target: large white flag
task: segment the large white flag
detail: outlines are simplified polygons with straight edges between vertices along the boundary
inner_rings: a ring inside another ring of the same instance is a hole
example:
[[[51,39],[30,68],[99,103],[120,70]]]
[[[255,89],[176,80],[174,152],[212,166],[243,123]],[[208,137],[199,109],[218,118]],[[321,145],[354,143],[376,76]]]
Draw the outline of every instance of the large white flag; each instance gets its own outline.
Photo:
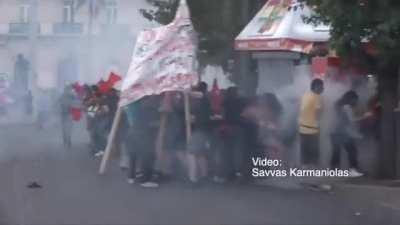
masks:
[[[178,9],[177,13],[173,22],[165,26],[153,29],[143,31],[139,34],[128,73],[124,80],[122,85],[120,105],[125,106],[145,96],[160,94],[167,91],[179,91],[187,89],[198,82],[198,78],[196,66],[196,52],[197,48],[196,33],[191,22],[189,10],[185,0],[182,0]]]

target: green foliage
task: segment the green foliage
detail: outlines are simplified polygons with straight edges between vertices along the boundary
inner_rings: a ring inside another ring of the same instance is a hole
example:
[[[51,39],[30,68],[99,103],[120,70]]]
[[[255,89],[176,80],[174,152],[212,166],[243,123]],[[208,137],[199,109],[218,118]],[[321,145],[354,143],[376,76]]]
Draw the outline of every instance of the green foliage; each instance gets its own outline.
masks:
[[[333,46],[341,56],[353,56],[368,58],[365,49],[365,42],[368,41],[376,47],[379,53],[376,57],[382,62],[391,64],[395,63],[400,55],[400,1],[396,0],[303,0],[315,10],[316,14],[306,20],[312,23],[325,23],[330,24],[332,28],[331,33],[332,37],[331,41]]]
[[[243,2],[248,0],[187,0],[191,13],[191,18],[194,26],[199,35],[199,58],[202,64],[222,64],[226,62],[226,59],[230,57],[233,51],[233,43],[234,39],[244,26],[242,22],[241,13]],[[155,8],[148,10],[142,9],[140,10],[143,16],[150,20],[154,20],[162,24],[167,24],[173,20],[179,1],[180,0],[146,0]]]

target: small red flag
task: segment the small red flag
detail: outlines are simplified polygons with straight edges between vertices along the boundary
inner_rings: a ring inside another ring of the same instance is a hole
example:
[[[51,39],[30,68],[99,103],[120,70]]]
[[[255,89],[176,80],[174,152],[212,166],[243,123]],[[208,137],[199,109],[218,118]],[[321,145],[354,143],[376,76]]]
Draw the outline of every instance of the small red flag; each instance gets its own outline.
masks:
[[[75,107],[71,107],[70,110],[70,114],[73,121],[80,121],[80,120],[82,116],[82,112],[80,108]]]
[[[110,86],[110,83],[103,80],[99,81],[97,85],[98,87],[99,92],[103,94],[106,94],[111,90],[112,86]]]
[[[110,85],[114,86],[116,83],[122,80],[121,76],[118,75],[113,72],[110,73],[110,74],[107,82],[111,84]]]
[[[101,93],[105,94],[109,93],[116,83],[117,83],[123,79],[118,75],[112,72],[111,72],[107,81],[101,80],[98,84],[100,94]]]

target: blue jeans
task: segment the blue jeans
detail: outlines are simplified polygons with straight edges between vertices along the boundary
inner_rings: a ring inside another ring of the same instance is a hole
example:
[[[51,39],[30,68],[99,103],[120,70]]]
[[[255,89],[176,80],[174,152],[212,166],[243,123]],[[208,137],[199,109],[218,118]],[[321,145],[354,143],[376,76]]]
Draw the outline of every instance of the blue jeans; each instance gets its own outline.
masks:
[[[349,136],[345,134],[341,134],[335,133],[331,135],[331,139],[333,154],[331,160],[331,167],[334,168],[338,168],[340,165],[341,151],[343,147],[347,152],[350,166],[350,167],[358,169],[358,153],[356,145],[354,139]]]

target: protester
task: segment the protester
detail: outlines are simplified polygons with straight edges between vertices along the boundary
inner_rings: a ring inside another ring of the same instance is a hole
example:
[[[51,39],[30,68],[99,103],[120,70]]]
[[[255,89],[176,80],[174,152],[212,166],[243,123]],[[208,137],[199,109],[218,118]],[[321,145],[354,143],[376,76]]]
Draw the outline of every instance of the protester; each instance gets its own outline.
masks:
[[[211,110],[211,105],[207,95],[207,90],[208,86],[205,82],[201,82],[196,89],[197,92],[199,92],[199,96],[193,99],[192,103],[193,109],[192,107],[193,130],[192,136],[188,145],[188,165],[189,169],[188,173],[190,182],[195,185],[200,181],[204,181],[208,176],[208,162],[207,158],[209,154],[210,146],[210,140],[209,136],[210,132],[210,121],[212,113]]]
[[[128,178],[128,183],[132,184],[138,181],[142,187],[155,188],[159,186],[158,182],[154,178],[155,154],[155,145],[159,123],[158,104],[155,96],[148,96],[135,103],[137,108],[136,109],[133,125],[129,129],[128,135],[125,141],[130,154],[130,168]],[[141,168],[141,173],[137,173],[137,162],[140,162]]]
[[[166,154],[167,166],[171,173],[179,178],[186,177],[187,166],[186,161],[186,142],[185,121],[185,117],[183,97],[181,93],[177,92],[175,93],[171,93],[171,109],[168,113],[167,121],[165,130],[164,143],[164,147]]]
[[[259,98],[260,118],[258,119],[259,140],[260,143],[264,149],[264,153],[271,159],[276,159],[283,160],[283,155],[282,133],[281,119],[283,112],[283,108],[281,104],[277,98],[275,94],[270,93],[266,93]]]
[[[103,155],[107,144],[107,139],[110,126],[109,118],[109,114],[110,110],[106,103],[106,96],[103,94],[99,94],[94,100],[93,105],[89,109],[89,114],[92,118],[92,136],[94,144],[94,148],[95,156],[99,157]]]
[[[23,93],[27,92],[28,90],[30,63],[24,56],[23,54],[17,54],[17,59],[14,66],[14,82],[15,88]]]
[[[241,118],[242,120],[241,125],[243,130],[242,134],[244,148],[242,152],[241,161],[241,182],[244,183],[252,182],[253,178],[251,172],[253,167],[252,160],[253,157],[262,156],[263,149],[259,142],[259,137],[258,126],[260,115],[260,111],[258,105],[257,97],[254,97],[247,100],[246,101],[244,109],[241,113]]]
[[[321,95],[324,90],[324,84],[322,80],[318,79],[314,79],[311,84],[311,90],[303,95],[301,101],[300,105],[299,120],[299,127],[301,151],[301,157],[302,163],[304,167],[317,167],[319,163],[319,140],[320,128],[319,124],[322,111],[322,102]]]
[[[353,109],[357,104],[359,98],[356,92],[352,91],[347,91],[335,104],[335,111],[337,119],[333,130],[331,134],[331,138],[333,153],[331,163],[332,168],[338,168],[340,164],[340,157],[341,149],[343,148],[347,151],[350,167],[350,176],[355,177],[359,177],[363,175],[359,170],[357,155],[356,139],[361,139],[362,137],[358,129],[356,122],[360,121],[371,116],[371,113],[366,113],[361,117],[355,117]]]
[[[292,149],[296,148],[297,139],[298,135],[298,122],[299,102],[300,98],[294,96],[285,100],[284,109],[285,109],[284,116],[282,123],[282,140],[284,145],[286,149]]]
[[[72,143],[71,138],[72,131],[73,121],[71,117],[71,111],[72,107],[76,106],[80,103],[78,103],[75,95],[71,86],[66,86],[59,101],[60,105],[62,133],[64,147],[69,148],[71,148]]]
[[[239,97],[237,86],[228,88],[224,97],[223,106],[223,116],[224,120],[223,124],[219,127],[218,131],[218,135],[221,139],[222,145],[219,149],[219,153],[217,157],[217,175],[214,180],[217,182],[234,181],[236,178],[240,170],[240,166],[239,162],[242,155],[242,151],[246,148],[243,145],[243,137],[242,121],[241,114],[244,109],[244,100]]]
[[[40,94],[38,99],[37,108],[37,126],[40,130],[44,129],[49,122],[50,119],[52,106],[51,95],[49,91],[43,90]]]
[[[93,130],[94,124],[93,126],[94,120],[94,114],[93,110],[95,106],[96,98],[97,87],[95,86],[91,86],[85,85],[84,88],[85,92],[83,100],[83,106],[85,110],[86,114],[86,128],[89,134],[90,141],[89,146],[90,144],[91,153],[95,154],[94,139],[94,134]]]
[[[33,97],[32,92],[30,89],[24,98],[24,104],[25,114],[29,116],[31,116],[33,113]]]

